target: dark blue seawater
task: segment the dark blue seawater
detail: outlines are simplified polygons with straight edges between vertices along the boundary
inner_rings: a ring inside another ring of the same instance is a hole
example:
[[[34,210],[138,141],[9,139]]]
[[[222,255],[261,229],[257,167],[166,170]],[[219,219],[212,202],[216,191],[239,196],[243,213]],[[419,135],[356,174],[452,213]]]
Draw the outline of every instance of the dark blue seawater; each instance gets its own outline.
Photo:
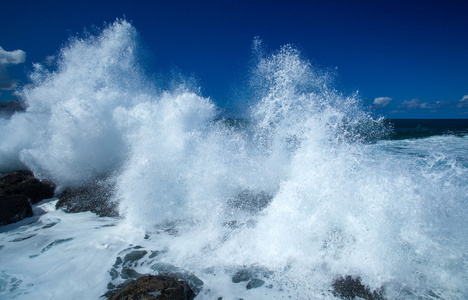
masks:
[[[395,140],[404,139],[421,138],[439,135],[450,135],[463,136],[468,134],[468,119],[390,119],[386,121],[393,129],[392,133],[389,136],[390,139],[397,139]]]

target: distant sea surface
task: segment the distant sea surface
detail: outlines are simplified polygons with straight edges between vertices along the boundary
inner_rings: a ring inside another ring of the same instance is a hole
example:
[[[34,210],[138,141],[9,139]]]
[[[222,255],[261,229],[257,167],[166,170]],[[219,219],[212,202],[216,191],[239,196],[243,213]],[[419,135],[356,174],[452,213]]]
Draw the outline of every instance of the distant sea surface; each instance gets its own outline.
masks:
[[[390,136],[391,139],[400,139],[421,138],[439,135],[455,135],[460,136],[468,134],[468,119],[389,119],[387,123],[394,128],[393,132]]]

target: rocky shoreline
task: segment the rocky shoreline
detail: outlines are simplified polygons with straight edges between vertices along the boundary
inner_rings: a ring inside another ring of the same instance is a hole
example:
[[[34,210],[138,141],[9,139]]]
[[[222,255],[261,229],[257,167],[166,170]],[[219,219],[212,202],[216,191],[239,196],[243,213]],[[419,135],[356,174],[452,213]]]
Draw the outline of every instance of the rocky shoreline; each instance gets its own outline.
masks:
[[[71,213],[90,211],[100,216],[113,217],[119,216],[115,205],[112,201],[112,185],[98,181],[90,185],[78,187],[68,187],[57,194],[55,183],[49,181],[37,179],[31,171],[25,170],[20,170],[0,175],[0,226],[10,224],[33,216],[33,206],[44,200],[55,197],[59,199],[56,204],[56,208]],[[103,297],[112,300],[146,299],[193,300],[203,287],[203,281],[192,274],[180,271],[174,266],[169,267],[156,264],[152,267],[156,274],[139,274],[130,267],[149,253],[145,250],[141,249],[137,246],[123,251],[121,256],[117,257],[115,264],[109,272],[112,279],[124,280],[121,284],[116,285],[109,283],[107,292]],[[346,299],[384,300],[383,290],[372,290],[361,282],[360,276],[345,276],[343,277],[335,278],[331,285],[330,290],[337,298]],[[237,271],[232,277],[233,283],[246,282],[246,289],[259,288],[265,284],[264,279],[268,277],[268,270],[255,268],[245,268]],[[262,194],[262,205],[266,205],[272,199]],[[251,196],[243,192],[239,198]],[[234,203],[238,206],[243,203]]]
[[[33,216],[32,204],[36,204],[45,199],[54,197],[56,187],[54,183],[47,181],[42,181],[34,177],[33,172],[21,170],[21,171],[10,172],[0,177],[0,225],[5,225],[19,221],[25,218]]]

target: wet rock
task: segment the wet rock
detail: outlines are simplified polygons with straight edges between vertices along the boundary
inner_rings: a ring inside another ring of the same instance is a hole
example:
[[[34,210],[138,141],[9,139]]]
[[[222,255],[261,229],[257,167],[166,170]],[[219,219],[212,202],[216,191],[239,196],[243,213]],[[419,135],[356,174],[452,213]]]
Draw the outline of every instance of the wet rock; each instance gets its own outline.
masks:
[[[151,269],[161,274],[165,274],[175,279],[187,282],[193,291],[198,294],[202,288],[204,284],[204,282],[193,274],[183,269],[167,263],[156,263],[151,266]]]
[[[251,289],[257,288],[263,286],[265,283],[265,281],[256,278],[252,278],[249,282],[246,287],[248,290]]]
[[[53,183],[45,180],[40,180],[34,177],[32,172],[28,171],[14,171],[16,172],[11,172],[4,175],[0,178],[0,195],[22,195],[27,196],[30,200],[33,205],[45,199],[52,198],[56,187]]]
[[[338,278],[333,282],[332,286],[333,290],[332,291],[335,296],[340,297],[347,300],[355,299],[378,300],[385,300],[382,294],[382,290],[371,291],[369,287],[362,284],[360,277],[354,277],[347,275],[348,276]]]
[[[21,237],[11,240],[11,242],[20,242],[31,238],[37,235],[38,234],[31,234],[23,237]]]
[[[113,281],[115,279],[120,275],[120,278],[125,279],[136,279],[144,276],[144,275],[134,270],[133,268],[138,266],[138,261],[144,257],[148,252],[145,250],[134,250],[124,255],[123,261],[121,257],[117,257],[116,261],[113,268],[121,269],[120,273],[116,269],[112,269],[110,274]],[[137,246],[132,249],[139,249]],[[132,250],[131,249],[123,250],[125,251]],[[114,274],[112,271],[115,271]]]
[[[108,299],[111,300],[128,300],[132,299],[147,300],[151,300],[155,299],[160,300],[189,300],[194,299],[196,295],[185,281],[181,281],[165,275],[147,275],[131,282],[122,289],[116,292]]]
[[[253,213],[257,213],[259,212],[268,206],[273,198],[270,194],[262,191],[258,192],[250,190],[244,190],[228,201],[228,205],[232,208],[243,211],[247,211]]]
[[[135,250],[125,255],[123,262],[127,264],[137,261],[144,257],[147,253],[147,251],[145,250]]]
[[[122,268],[120,275],[121,278],[126,279],[136,279],[144,276],[144,274],[139,273],[133,269],[124,267],[125,268]]]
[[[265,268],[260,266],[251,266],[249,267],[245,267],[238,269],[236,273],[235,272],[231,278],[233,283],[247,282],[246,289],[248,290],[261,287],[265,284],[265,281],[259,278],[268,279],[272,273],[272,272]]]
[[[120,287],[127,282],[145,276],[146,272],[140,273],[142,266],[149,263],[144,258],[148,258],[148,251],[143,249],[143,247],[138,245],[136,246],[130,245],[132,246],[121,251],[118,255],[112,269],[108,272],[111,278],[111,282],[109,282],[109,286],[115,286]],[[108,292],[112,294],[112,291]],[[178,279],[180,278],[172,277]]]
[[[114,280],[118,278],[119,274],[119,272],[114,268],[112,268],[109,272],[110,275],[112,280]],[[115,287],[113,283],[110,282],[108,285],[112,285],[114,289],[114,287]]]
[[[19,171],[15,171],[4,174],[0,177],[0,185],[7,185],[17,183],[25,180],[30,177],[34,176],[32,172],[28,170],[17,170]]]
[[[68,238],[64,239],[59,239],[55,240],[49,244],[41,250],[41,253],[47,252],[48,251],[54,247],[55,247],[62,244],[67,243],[73,240],[75,238]]]
[[[27,196],[19,194],[21,195],[4,195],[0,196],[0,225],[4,225],[16,222],[21,220],[25,218],[33,216],[33,213],[31,205]]]
[[[151,253],[148,258],[155,258],[155,257],[160,255],[160,254],[164,253],[164,251],[156,250],[155,251],[151,251]]]
[[[93,212],[100,216],[114,217],[118,215],[117,205],[112,200],[112,186],[101,182],[96,183],[88,186],[70,187],[65,188],[59,197],[59,200],[56,205],[57,209],[62,209],[66,212],[71,213],[75,213],[89,211]]]
[[[233,283],[236,283],[249,281],[253,279],[260,280],[257,278],[269,278],[272,273],[272,272],[267,269],[263,267],[257,266],[252,266],[248,267],[245,267],[238,269],[236,273],[235,272],[231,279]]]
[[[27,178],[32,177],[32,173],[28,171],[19,171],[5,174],[0,177],[0,225],[4,225],[16,222],[28,217],[33,216],[33,213],[29,198],[21,193],[22,192],[18,185],[25,181]]]
[[[11,100],[13,101],[4,101],[0,102],[0,117],[5,118],[10,118],[14,113],[18,112],[25,111],[26,107],[26,103],[23,101],[15,100]]]
[[[122,264],[123,261],[121,257],[117,257],[116,261],[113,266],[116,267]]]

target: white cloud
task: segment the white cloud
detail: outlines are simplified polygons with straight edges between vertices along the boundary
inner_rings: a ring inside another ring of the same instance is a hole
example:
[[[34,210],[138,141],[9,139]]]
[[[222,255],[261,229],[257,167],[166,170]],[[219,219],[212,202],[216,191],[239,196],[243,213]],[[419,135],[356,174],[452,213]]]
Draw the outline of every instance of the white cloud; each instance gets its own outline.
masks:
[[[5,65],[3,66],[10,65],[14,65],[22,63],[24,63],[26,58],[26,54],[23,50],[5,51],[0,45],[0,65]]]
[[[457,105],[457,107],[461,108],[468,107],[468,95],[464,95],[462,99],[461,99]]]
[[[427,103],[421,103],[420,99],[416,98],[411,100],[406,100],[401,103],[398,107],[401,108],[411,109],[420,108],[424,108],[425,105],[427,105]]]
[[[440,108],[447,107],[450,103],[446,101],[437,101],[433,103],[423,102],[422,103],[420,99],[417,98],[413,98],[415,99],[403,101],[398,107],[400,109],[435,109]]]
[[[394,99],[390,97],[378,97],[376,98],[375,98],[373,103],[372,105],[376,107],[385,107]]]
[[[25,62],[26,54],[23,50],[5,51],[0,45],[0,90],[13,90],[16,88],[18,81],[10,78],[6,67],[10,65],[15,65],[20,64]]]

